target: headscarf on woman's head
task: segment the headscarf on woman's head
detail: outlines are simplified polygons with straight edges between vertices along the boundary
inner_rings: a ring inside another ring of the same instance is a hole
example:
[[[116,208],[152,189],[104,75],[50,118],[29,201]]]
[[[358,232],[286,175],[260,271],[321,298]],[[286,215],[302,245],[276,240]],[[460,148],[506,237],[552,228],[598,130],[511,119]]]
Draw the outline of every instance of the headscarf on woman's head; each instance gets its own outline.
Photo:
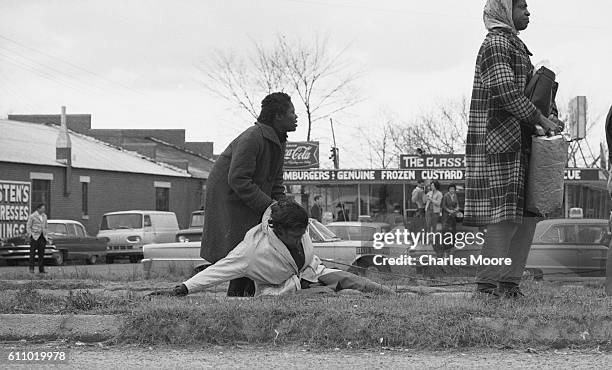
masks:
[[[512,0],[488,0],[484,8],[483,15],[485,26],[489,32],[494,28],[503,28],[508,30],[515,34],[519,34],[515,27],[512,17],[513,9]]]

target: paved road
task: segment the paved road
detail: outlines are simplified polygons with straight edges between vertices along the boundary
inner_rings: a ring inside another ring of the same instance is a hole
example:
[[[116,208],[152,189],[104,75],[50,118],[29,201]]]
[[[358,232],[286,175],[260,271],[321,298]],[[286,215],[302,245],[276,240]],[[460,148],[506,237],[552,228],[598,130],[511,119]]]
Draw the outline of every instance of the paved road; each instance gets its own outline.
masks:
[[[82,346],[70,348],[69,361],[57,367],[74,369],[131,368],[189,369],[194,368],[232,369],[273,368],[283,369],[292,368],[302,368],[306,369],[329,368],[337,369],[372,368],[390,369],[401,368],[494,368],[498,369],[515,368],[559,369],[574,368],[586,369],[609,368],[612,364],[612,354],[595,351],[553,351],[529,353],[525,351],[503,351],[486,349],[463,351],[451,351],[431,352],[407,350],[379,350],[375,351],[349,350],[310,350],[306,347],[288,347],[277,348],[248,346],[239,348],[231,347],[188,348],[148,347],[113,347]],[[0,353],[5,359],[10,351],[57,350],[53,344],[0,344]],[[30,364],[15,366],[13,361],[11,368],[31,368]],[[6,366],[7,360],[0,359],[0,367]]]

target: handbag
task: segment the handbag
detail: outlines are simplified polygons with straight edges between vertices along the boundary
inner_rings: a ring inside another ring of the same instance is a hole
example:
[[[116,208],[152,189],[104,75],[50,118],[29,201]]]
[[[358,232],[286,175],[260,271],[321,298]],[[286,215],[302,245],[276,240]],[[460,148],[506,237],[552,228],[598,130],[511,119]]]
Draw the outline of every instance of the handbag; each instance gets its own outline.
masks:
[[[561,135],[556,135],[551,137],[540,136],[532,138],[532,143],[531,156],[529,162],[529,167],[526,180],[526,200],[525,209],[530,212],[536,213],[544,216],[561,211],[563,201],[564,189],[564,175],[567,162],[567,157],[569,142]]]
[[[532,141],[531,152],[526,182],[526,199],[525,210],[535,213],[545,216],[549,214],[559,212],[562,207],[564,191],[564,176],[567,159],[569,143],[562,134],[549,137],[533,136]],[[525,90],[525,94],[541,113],[547,118],[550,113],[550,108],[557,92],[558,84],[555,80],[555,73],[546,67],[541,67],[536,72],[527,85]]]
[[[558,87],[558,83],[555,80],[556,76],[554,72],[542,65],[535,73],[530,80],[525,89],[525,95],[546,118],[551,114],[551,103],[554,101]]]

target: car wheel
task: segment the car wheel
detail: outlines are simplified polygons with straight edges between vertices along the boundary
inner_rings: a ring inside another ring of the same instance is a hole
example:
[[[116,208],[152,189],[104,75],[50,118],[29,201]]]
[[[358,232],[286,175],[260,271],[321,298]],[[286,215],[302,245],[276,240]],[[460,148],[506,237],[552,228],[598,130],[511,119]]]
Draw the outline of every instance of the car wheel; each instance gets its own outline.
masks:
[[[114,257],[112,256],[106,256],[105,260],[107,264],[113,264],[114,262]]]
[[[93,256],[89,256],[86,262],[86,263],[90,265],[94,265],[96,264],[98,260],[98,256],[96,255],[91,255]]]
[[[63,253],[57,253],[53,255],[53,264],[56,266],[60,266],[64,264],[64,257]]]

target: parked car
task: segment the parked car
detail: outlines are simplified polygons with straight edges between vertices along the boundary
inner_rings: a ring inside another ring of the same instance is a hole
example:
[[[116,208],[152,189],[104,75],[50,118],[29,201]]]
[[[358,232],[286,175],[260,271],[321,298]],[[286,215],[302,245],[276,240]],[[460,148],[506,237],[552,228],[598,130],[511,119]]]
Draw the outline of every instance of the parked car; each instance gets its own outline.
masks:
[[[541,221],[537,224],[530,253],[526,265],[526,271],[538,278],[547,273],[575,273],[581,276],[605,276],[605,270],[609,239],[608,220],[602,219],[587,219],[571,218],[569,219],[554,219]]]
[[[5,239],[0,239],[0,260],[10,266],[14,266],[21,262],[27,263],[29,260],[29,250],[30,252],[29,237],[24,234],[19,236]],[[62,253],[58,250],[49,241],[45,249],[44,259],[46,264],[58,265],[62,265],[64,262]]]
[[[174,241],[179,230],[176,215],[172,212],[133,210],[131,211],[113,212],[103,215],[99,232],[97,237],[105,237],[109,239],[106,258],[106,263],[113,263],[115,258],[128,257],[132,263],[138,262],[143,256],[143,245],[154,243],[170,243]]]
[[[179,231],[176,235],[176,241],[180,242],[201,241],[202,237],[203,228],[204,222],[204,210],[200,210],[192,212],[188,229],[179,230]]]
[[[352,221],[342,222],[332,222],[325,226],[311,218],[309,232],[313,243],[315,254],[321,258],[327,267],[341,269],[367,276],[381,272],[401,272],[405,270],[404,266],[377,265],[374,260],[377,255],[394,258],[404,255],[411,255],[427,252],[426,246],[417,246],[412,249],[412,244],[399,244],[395,242],[386,244],[380,249],[374,248],[374,233],[385,233],[393,231],[388,223],[374,222],[356,222]]]
[[[610,237],[608,226],[608,220],[602,219],[591,219],[570,218],[566,219],[552,219],[540,221],[536,226],[531,248],[526,264],[525,275],[531,276],[537,279],[541,279],[543,275],[552,273],[575,274],[582,276],[601,276],[605,274],[606,259]],[[481,247],[476,244],[462,249],[453,248],[450,253],[457,257],[468,258],[472,255],[480,255]]]
[[[69,220],[48,220],[48,238],[55,247],[62,255],[64,261],[78,259],[83,259],[89,264],[95,264],[99,261],[104,259],[107,253],[107,247],[109,239],[105,237],[96,237],[88,235],[85,228],[80,222]]]
[[[316,220],[310,218],[308,232],[312,240],[315,254],[321,258],[326,266],[347,270],[358,273],[362,272],[366,274],[378,271],[389,271],[388,266],[375,266],[372,260],[375,254],[400,256],[398,255],[406,253],[406,246],[394,248],[386,247],[380,250],[373,249],[371,241],[353,240],[343,240],[325,226]],[[144,258],[142,261],[145,271],[149,273],[152,269],[159,270],[167,270],[171,264],[177,268],[186,268],[198,271],[211,264],[200,257],[200,241],[190,241],[161,244],[148,244],[143,247]],[[379,225],[378,231],[381,227],[386,230],[387,226]],[[366,269],[358,269],[352,266],[364,267]]]

